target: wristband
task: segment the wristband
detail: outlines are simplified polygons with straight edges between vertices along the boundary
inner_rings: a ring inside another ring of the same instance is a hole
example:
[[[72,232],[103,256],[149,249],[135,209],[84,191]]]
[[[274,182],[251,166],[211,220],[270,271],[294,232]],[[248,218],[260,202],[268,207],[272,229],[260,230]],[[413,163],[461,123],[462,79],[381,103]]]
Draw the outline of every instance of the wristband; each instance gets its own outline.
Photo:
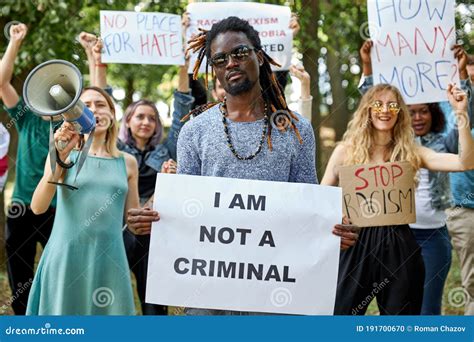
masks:
[[[65,163],[60,159],[59,152],[56,148],[56,161],[58,165],[65,169],[69,169],[73,167],[75,163],[71,162],[68,164]]]

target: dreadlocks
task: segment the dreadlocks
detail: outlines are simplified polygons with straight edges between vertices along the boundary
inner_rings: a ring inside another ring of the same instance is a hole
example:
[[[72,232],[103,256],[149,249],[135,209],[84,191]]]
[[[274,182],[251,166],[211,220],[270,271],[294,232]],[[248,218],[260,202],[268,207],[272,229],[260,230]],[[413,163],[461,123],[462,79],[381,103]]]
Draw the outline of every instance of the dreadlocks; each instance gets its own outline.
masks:
[[[271,69],[271,65],[281,66],[263,51],[258,33],[248,22],[239,18],[233,16],[225,19],[213,25],[210,31],[205,30],[200,28],[200,33],[188,42],[189,46],[187,49],[199,54],[193,69],[193,78],[197,80],[198,72],[205,56],[209,62],[211,55],[211,43],[219,34],[227,32],[241,32],[245,34],[252,44],[256,51],[261,51],[263,55],[263,63],[260,67],[259,81],[263,91],[262,95],[265,102],[268,103],[272,113],[278,112],[280,116],[277,121],[284,117],[284,122],[277,122],[277,128],[282,131],[289,126],[293,129],[300,143],[302,143],[302,139],[294,121],[298,121],[297,116],[288,108],[284,93]],[[218,103],[209,103],[196,108],[187,115],[183,120],[185,120],[191,116],[195,116],[218,104]],[[269,125],[267,141],[270,150],[272,150],[271,135],[272,125]],[[209,63],[206,63],[205,84],[207,88],[208,78],[208,69]]]

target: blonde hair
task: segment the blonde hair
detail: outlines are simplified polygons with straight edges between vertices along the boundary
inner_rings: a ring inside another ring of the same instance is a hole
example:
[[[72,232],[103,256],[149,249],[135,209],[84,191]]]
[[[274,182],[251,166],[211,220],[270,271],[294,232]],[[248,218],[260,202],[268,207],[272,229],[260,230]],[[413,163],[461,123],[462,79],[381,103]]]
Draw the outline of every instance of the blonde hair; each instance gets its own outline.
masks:
[[[82,93],[83,93],[89,90],[95,91],[101,94],[105,99],[112,113],[112,117],[111,124],[107,130],[105,143],[106,147],[106,151],[111,154],[111,156],[115,158],[119,157],[121,152],[117,149],[118,129],[118,125],[115,114],[115,106],[111,97],[106,91],[101,88],[93,86],[89,86],[84,88]]]
[[[415,135],[411,123],[411,117],[408,109],[398,89],[392,85],[386,84],[380,84],[373,87],[363,96],[357,109],[348,125],[347,130],[343,137],[342,143],[344,144],[346,151],[346,158],[343,165],[349,165],[366,164],[370,162],[371,153],[374,146],[374,133],[375,129],[372,123],[370,115],[370,106],[380,93],[388,91],[392,92],[401,108],[392,131],[392,140],[389,146],[390,155],[389,162],[402,161],[406,161],[411,164],[416,174],[421,164],[421,160],[415,140]]]

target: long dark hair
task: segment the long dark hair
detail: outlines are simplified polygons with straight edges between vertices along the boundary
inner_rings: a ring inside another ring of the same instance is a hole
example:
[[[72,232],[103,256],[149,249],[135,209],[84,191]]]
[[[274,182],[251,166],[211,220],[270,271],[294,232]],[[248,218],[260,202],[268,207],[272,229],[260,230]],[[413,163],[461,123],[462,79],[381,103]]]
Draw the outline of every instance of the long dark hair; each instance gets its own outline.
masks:
[[[430,103],[429,102],[428,107],[430,111],[432,119],[431,129],[430,131],[435,133],[439,133],[443,131],[444,131],[446,123],[444,114],[441,109],[438,103]]]
[[[155,104],[151,101],[145,99],[141,99],[143,100],[136,101],[130,104],[125,111],[120,129],[119,135],[119,139],[128,145],[136,142],[131,132],[130,128],[127,128],[127,124],[139,106],[147,106],[151,107],[155,114],[156,124],[155,131],[152,137],[148,140],[147,146],[155,146],[160,143],[163,135],[163,127],[162,123],[160,119],[158,110]]]

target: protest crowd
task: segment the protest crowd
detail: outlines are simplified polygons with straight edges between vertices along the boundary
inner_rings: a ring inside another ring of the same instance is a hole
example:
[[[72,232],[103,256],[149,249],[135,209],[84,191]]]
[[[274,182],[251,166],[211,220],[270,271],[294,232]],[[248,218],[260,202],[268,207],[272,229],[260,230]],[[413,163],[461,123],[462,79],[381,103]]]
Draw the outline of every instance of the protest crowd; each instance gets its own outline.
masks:
[[[342,187],[331,206],[337,209],[336,220],[323,221],[326,238],[337,258],[329,267],[335,282],[328,297],[333,299],[326,314],[363,316],[374,298],[381,315],[441,315],[443,294],[453,251],[459,256],[461,284],[466,295],[465,315],[474,315],[474,148],[473,111],[474,57],[453,39],[446,43],[446,58],[454,61],[459,82],[438,77],[436,83],[428,78],[426,63],[418,66],[419,81],[439,86],[437,96],[427,94],[423,101],[415,102],[402,82],[404,74],[393,65],[383,65],[381,41],[367,39],[360,48],[361,81],[359,102],[342,139],[332,151],[324,173],[317,176],[315,131],[311,121],[313,91],[317,91],[303,65],[279,60],[273,53],[286,43],[277,29],[259,35],[255,25],[272,23],[270,19],[260,22],[227,15],[218,20],[196,20],[207,28],[189,33],[193,12],[160,22],[160,29],[180,31],[178,35],[141,35],[139,44],[126,30],[119,36],[76,32],[87,58],[89,83],[71,91],[68,81],[47,82],[58,75],[73,79],[66,63],[30,73],[21,93],[11,83],[24,39],[34,27],[20,21],[8,27],[9,40],[0,62],[0,98],[18,136],[16,156],[7,154],[11,135],[0,123],[0,190],[4,189],[9,168],[16,168],[13,192],[6,217],[5,234],[8,280],[12,295],[10,305],[15,315],[153,315],[170,315],[169,306],[183,306],[185,315],[254,315],[298,313],[298,303],[293,311],[279,311],[279,306],[250,309],[245,305],[198,304],[201,291],[213,280],[225,287],[233,281],[246,292],[257,282],[298,287],[313,266],[299,267],[297,255],[291,262],[274,253],[271,265],[254,262],[237,247],[224,256],[219,250],[200,258],[201,246],[190,252],[178,234],[175,242],[157,236],[166,224],[191,217],[181,208],[172,219],[164,202],[205,187],[208,178],[226,178],[227,183],[246,184],[225,206],[241,209],[249,217],[270,207],[271,192],[257,198],[252,184],[237,181],[261,181],[267,188],[288,187],[287,202],[295,198],[291,190],[304,197],[306,189]],[[140,46],[144,64],[149,60],[183,58],[178,71],[178,87],[174,90],[171,125],[166,131],[156,103],[146,98],[138,99],[125,108],[121,121],[117,121],[116,102],[106,73],[114,51],[135,51]],[[169,268],[193,290],[182,292],[181,284],[171,285],[167,291],[182,299],[179,305],[170,300],[152,300],[168,280],[157,268],[160,248],[182,249],[183,256],[171,261]],[[198,241],[244,246],[255,234],[251,229],[216,228],[212,220],[202,220]],[[69,93],[63,98],[90,113],[91,129],[85,129],[83,117],[72,120],[60,109],[65,107],[48,87],[58,82]],[[325,215],[308,213],[298,202],[279,215],[290,216],[285,228],[301,235],[308,234],[302,227],[292,227],[291,217],[301,215],[315,222]],[[296,110],[291,110],[284,91],[290,74],[302,82]],[[282,242],[266,230],[258,244],[270,250]],[[296,15],[289,14],[284,29],[296,36],[301,26]],[[137,15],[137,26],[149,32],[155,30],[153,18]],[[101,28],[120,26],[120,18],[101,13]],[[223,207],[225,192],[212,192],[212,209]],[[300,294],[294,287],[293,299],[312,297],[312,292]],[[324,249],[308,238],[306,248]],[[37,243],[44,248],[37,266]],[[229,302],[239,303],[243,298],[227,296]],[[188,279],[204,279],[200,288]],[[306,204],[329,201],[321,196]],[[177,187],[181,179],[189,188]],[[327,277],[319,271],[313,279]],[[381,67],[391,71],[381,76]],[[305,253],[293,247],[292,254]],[[262,39],[272,37],[273,45]]]

